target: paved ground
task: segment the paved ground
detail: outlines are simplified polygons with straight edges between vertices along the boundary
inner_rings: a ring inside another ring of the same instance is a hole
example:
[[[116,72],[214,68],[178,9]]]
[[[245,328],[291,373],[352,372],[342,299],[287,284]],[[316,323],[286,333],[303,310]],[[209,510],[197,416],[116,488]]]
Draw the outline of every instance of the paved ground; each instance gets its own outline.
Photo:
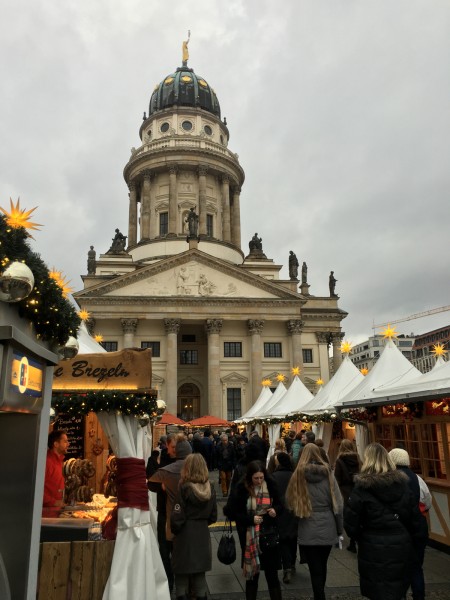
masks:
[[[207,582],[210,596],[214,600],[235,600],[243,598],[245,583],[241,573],[240,564],[240,549],[236,533],[235,536],[238,558],[236,562],[230,566],[223,565],[217,559],[217,549],[221,534],[220,527],[216,527],[211,533],[213,556],[213,567],[211,572],[207,573]],[[345,549],[346,545],[345,539],[343,550],[333,549],[329,560],[326,592],[328,600],[354,600],[362,598],[359,591],[359,582],[356,556]],[[428,600],[450,600],[450,555],[428,547],[425,556],[424,570],[426,582],[426,594]],[[290,584],[281,584],[284,600],[300,600],[312,598],[312,592],[307,565],[296,565],[296,572]],[[220,488],[217,484],[217,470],[211,474],[211,479],[215,481],[218,494],[219,520],[223,521],[223,514],[222,510],[225,500],[221,496]],[[260,590],[258,594],[258,599],[265,600],[269,597],[263,574],[260,578]]]

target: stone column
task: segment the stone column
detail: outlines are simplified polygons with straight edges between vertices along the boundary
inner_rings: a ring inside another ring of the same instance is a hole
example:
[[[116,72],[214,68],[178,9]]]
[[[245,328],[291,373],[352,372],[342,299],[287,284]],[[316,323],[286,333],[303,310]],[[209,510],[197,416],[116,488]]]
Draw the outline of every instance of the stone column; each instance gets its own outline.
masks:
[[[179,332],[181,321],[180,319],[164,319],[164,323],[167,337],[167,353],[166,380],[167,383],[166,388],[167,397],[165,399],[168,412],[173,414],[177,414],[177,393],[178,389],[177,370],[178,361],[177,342],[177,336]]]
[[[221,389],[220,374],[220,333],[223,323],[223,319],[206,319],[206,329],[208,337],[208,404],[207,413],[222,418],[223,414]]]
[[[229,187],[229,178],[225,174],[222,178],[222,196],[223,218],[223,237],[224,241],[231,242],[231,235],[230,212]]]
[[[342,354],[340,350],[341,342],[345,335],[345,332],[332,332],[333,358],[333,370],[335,374],[342,362]]]
[[[131,348],[135,347],[134,338],[136,331],[138,323],[138,319],[130,318],[122,318],[121,323],[124,336],[123,344],[123,348]]]
[[[249,332],[252,337],[251,342],[251,380],[252,384],[251,393],[251,405],[253,405],[257,398],[262,379],[262,357],[261,336],[264,325],[264,320],[254,320],[252,319],[247,321],[248,328]]]
[[[234,244],[240,248],[241,246],[241,235],[240,212],[240,195],[241,189],[238,185],[233,188],[233,198],[232,221],[232,240]]]
[[[178,210],[177,203],[177,166],[172,164],[169,168],[170,177],[169,184],[169,213],[168,234],[171,236],[175,236],[177,233],[177,214]]]
[[[206,182],[207,166],[203,165],[200,165],[198,170],[199,188],[199,236],[206,236],[207,232],[206,205]]]
[[[288,332],[291,337],[291,367],[299,367],[301,370],[301,375],[303,375],[302,371],[303,367],[302,342],[301,338],[301,334],[303,329],[304,323],[301,319],[291,319],[286,322]]]
[[[144,174],[142,196],[141,223],[141,239],[150,239],[150,205],[151,191],[150,187],[151,175],[150,171],[145,171]]]
[[[134,182],[130,182],[129,187],[129,217],[128,240],[128,247],[133,246],[137,243],[137,205],[136,190],[136,186]]]
[[[316,331],[315,333],[319,346],[319,354],[320,376],[324,383],[328,382],[330,378],[329,357],[328,350],[331,338],[331,334],[328,332],[320,331]]]

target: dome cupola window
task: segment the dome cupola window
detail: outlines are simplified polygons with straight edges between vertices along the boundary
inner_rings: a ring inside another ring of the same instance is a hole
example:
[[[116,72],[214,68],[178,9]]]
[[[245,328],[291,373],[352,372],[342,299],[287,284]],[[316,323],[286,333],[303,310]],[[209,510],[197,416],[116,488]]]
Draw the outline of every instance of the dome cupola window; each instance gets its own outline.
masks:
[[[212,128],[208,125],[205,125],[204,127],[204,131],[206,135],[211,136],[212,136],[213,132]]]
[[[166,133],[169,130],[170,126],[168,122],[163,122],[161,126],[160,125],[160,130],[162,133]]]
[[[193,129],[193,125],[191,121],[185,120],[184,120],[181,125],[184,131],[190,131]]]

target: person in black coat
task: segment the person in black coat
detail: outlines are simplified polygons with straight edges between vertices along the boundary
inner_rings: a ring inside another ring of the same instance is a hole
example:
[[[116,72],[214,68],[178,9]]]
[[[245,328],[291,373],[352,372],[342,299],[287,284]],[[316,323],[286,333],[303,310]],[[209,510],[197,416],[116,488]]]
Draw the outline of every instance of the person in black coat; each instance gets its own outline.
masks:
[[[230,497],[224,510],[224,514],[235,521],[242,552],[242,564],[246,581],[246,600],[256,600],[257,595],[260,569],[264,571],[271,600],[281,600],[281,589],[277,571],[281,568],[281,555],[279,545],[261,551],[261,540],[262,534],[277,525],[278,517],[283,513],[283,507],[276,483],[267,473],[263,463],[259,461],[253,461],[248,464],[244,479],[239,482]],[[248,570],[251,561],[251,574]],[[251,555],[253,549],[256,555]]]
[[[411,580],[411,566],[414,555],[413,542],[419,532],[422,516],[409,488],[407,476],[396,469],[386,450],[377,442],[366,447],[364,459],[360,474],[355,477],[355,486],[349,498],[344,511],[344,526],[348,535],[358,542],[358,565],[361,594],[372,600],[399,600],[405,596]]]
[[[219,471],[219,475],[222,492],[224,497],[228,496],[231,481],[232,473],[236,463],[236,455],[234,445],[233,443],[229,441],[227,434],[221,434],[219,442],[216,447],[216,461]]]
[[[334,473],[340,489],[344,502],[345,507],[354,485],[354,477],[359,473],[360,467],[360,461],[351,441],[347,439],[343,439],[339,446],[339,451],[335,465]],[[350,552],[356,553],[357,552],[355,540],[350,537],[350,542],[347,548]]]
[[[290,583],[292,574],[295,570],[295,566],[297,549],[297,541],[298,519],[291,511],[286,508],[285,493],[293,472],[293,468],[291,458],[287,453],[280,452],[275,455],[275,471],[271,474],[276,483],[282,501],[284,510],[278,518],[278,524],[280,539],[280,547],[283,570],[283,583]]]
[[[389,455],[398,470],[406,474],[408,478],[408,484],[413,495],[414,499],[418,506],[422,503],[425,513],[431,506],[431,495],[425,482],[415,473],[410,468],[410,459],[407,451],[400,448],[390,450]],[[425,585],[423,569],[424,554],[428,539],[428,524],[425,516],[423,513],[419,533],[414,540],[414,549],[415,553],[411,577],[411,587],[413,596],[413,600],[425,600]]]
[[[256,430],[251,432],[248,444],[256,446],[258,450],[258,459],[265,463],[269,448],[269,447],[265,440],[261,438]]]

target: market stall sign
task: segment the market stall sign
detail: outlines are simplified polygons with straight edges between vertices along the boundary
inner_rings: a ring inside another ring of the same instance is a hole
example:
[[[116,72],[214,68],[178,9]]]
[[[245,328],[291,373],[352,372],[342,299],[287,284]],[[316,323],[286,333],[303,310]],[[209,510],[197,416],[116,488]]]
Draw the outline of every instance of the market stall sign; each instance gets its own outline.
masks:
[[[53,390],[121,390],[132,390],[149,389],[151,385],[151,349],[126,349],[122,351],[79,355],[69,360],[60,361],[54,371]]]
[[[14,352],[11,363],[11,389],[16,392],[37,398],[42,396],[42,388],[43,374],[42,365],[26,355],[16,352]]]

